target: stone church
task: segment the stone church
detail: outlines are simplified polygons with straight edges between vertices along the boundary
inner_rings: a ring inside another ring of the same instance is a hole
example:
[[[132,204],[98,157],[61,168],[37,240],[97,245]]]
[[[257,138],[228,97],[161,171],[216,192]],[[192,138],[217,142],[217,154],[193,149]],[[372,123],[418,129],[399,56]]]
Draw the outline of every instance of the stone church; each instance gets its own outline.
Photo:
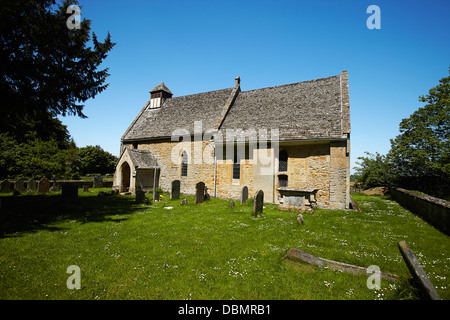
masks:
[[[235,87],[183,96],[174,96],[170,89],[162,82],[150,91],[150,98],[122,136],[121,141],[121,151],[114,178],[114,188],[122,192],[135,192],[137,188],[147,190],[159,187],[166,191],[170,190],[172,181],[179,180],[182,194],[195,195],[195,184],[204,181],[209,196],[228,199],[239,199],[242,188],[246,185],[250,198],[259,190],[264,190],[264,201],[289,206],[315,205],[325,208],[347,209],[350,205],[350,116],[348,78],[347,71],[343,71],[340,75],[241,92],[240,77],[235,77]]]

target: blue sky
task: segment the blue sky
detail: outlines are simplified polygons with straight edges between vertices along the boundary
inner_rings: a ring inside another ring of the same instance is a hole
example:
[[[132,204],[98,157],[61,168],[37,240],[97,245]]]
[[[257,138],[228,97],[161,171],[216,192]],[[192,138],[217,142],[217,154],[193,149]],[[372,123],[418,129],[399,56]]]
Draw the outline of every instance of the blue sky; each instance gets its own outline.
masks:
[[[331,1],[193,1],[151,1],[135,0],[123,1],[79,0],[83,18],[92,20],[91,27],[101,42],[109,32],[116,45],[102,65],[109,68],[108,89],[86,103],[83,111],[89,118],[61,117],[78,146],[97,145],[118,156],[121,136],[149,98],[149,91],[163,80],[176,96],[233,87],[236,75],[241,76],[241,90],[246,90],[297,82],[340,74],[342,70],[348,70],[351,114],[351,159],[353,168],[358,157],[366,152],[386,154],[390,147],[390,139],[397,135],[399,122],[423,105],[417,98],[438,84],[439,79],[447,76],[450,64],[450,26],[448,18],[450,1],[381,1],[377,0]],[[365,12],[371,4],[379,6],[381,14],[381,29],[367,29],[366,22],[371,15]]]

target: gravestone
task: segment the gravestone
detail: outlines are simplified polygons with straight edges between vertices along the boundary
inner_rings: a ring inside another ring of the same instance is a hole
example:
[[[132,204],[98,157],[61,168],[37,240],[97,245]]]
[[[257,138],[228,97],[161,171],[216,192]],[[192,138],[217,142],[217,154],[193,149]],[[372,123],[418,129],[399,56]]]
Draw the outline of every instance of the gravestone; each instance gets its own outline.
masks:
[[[25,190],[25,181],[22,179],[18,179],[14,184],[14,190],[17,190],[19,192],[24,192]]]
[[[140,188],[136,190],[136,196],[135,201],[137,204],[144,203],[148,204],[149,201],[146,196],[144,191]]]
[[[244,186],[241,191],[241,204],[242,204],[248,200],[248,187],[246,186]]]
[[[44,177],[44,178],[41,179],[38,184],[38,192],[41,193],[47,193],[49,192],[50,184],[48,179]]]
[[[254,197],[253,212],[253,216],[257,216],[263,212],[264,194],[265,193],[261,190],[260,190],[256,192]]]
[[[73,183],[67,183],[62,186],[62,190],[61,195],[63,201],[69,203],[73,203],[77,201],[78,197],[78,188],[77,184]]]
[[[2,181],[0,185],[0,192],[3,193],[7,193],[11,192],[11,185],[9,181],[5,179],[5,180]]]
[[[173,180],[171,186],[170,199],[179,199],[180,197],[180,181],[178,180]]]
[[[195,202],[196,204],[201,203],[204,201],[205,190],[205,186],[204,182],[198,182],[196,185],[196,189]]]
[[[94,175],[93,182],[93,188],[102,188],[103,186],[103,179],[102,175],[96,175],[95,177]]]
[[[434,300],[441,300],[441,299],[438,293],[428,277],[414,254],[408,245],[405,241],[398,242],[398,247],[403,258],[413,278],[427,299]]]
[[[52,192],[60,191],[59,190],[59,188],[57,184],[56,178],[53,178],[52,186],[51,186],[49,190]]]
[[[83,185],[83,192],[89,192],[89,185]]]
[[[27,192],[35,192],[37,189],[37,185],[36,180],[32,179],[31,179],[27,181]]]

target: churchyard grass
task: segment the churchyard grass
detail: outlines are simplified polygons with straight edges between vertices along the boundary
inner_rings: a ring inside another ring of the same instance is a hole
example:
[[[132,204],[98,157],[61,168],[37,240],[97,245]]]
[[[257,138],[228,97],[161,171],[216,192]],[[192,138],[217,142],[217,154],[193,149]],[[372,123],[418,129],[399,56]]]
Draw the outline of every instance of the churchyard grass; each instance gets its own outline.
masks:
[[[297,223],[297,213],[278,211],[276,205],[266,204],[262,216],[252,217],[252,201],[230,208],[228,200],[212,199],[196,205],[193,197],[187,197],[187,205],[181,205],[179,200],[169,200],[168,194],[164,194],[162,200],[148,205],[135,203],[133,196],[97,196],[99,191],[109,189],[91,189],[85,194],[80,188],[78,202],[74,204],[61,204],[58,192],[41,195],[1,195],[2,200],[0,234],[0,299],[284,299],[400,299],[417,297],[407,280],[411,277],[397,247],[397,241],[406,240],[443,299],[449,299],[450,259],[450,239],[391,200],[379,196],[353,195],[362,212],[318,209],[312,214],[303,214],[304,226]],[[282,259],[289,249],[294,247],[320,257],[365,267],[376,265],[383,271],[399,275],[400,281],[393,282],[382,279],[380,290],[367,288],[368,275],[354,275],[287,261]],[[66,273],[67,267],[75,264],[80,268],[81,290],[68,289],[66,282],[70,274]]]

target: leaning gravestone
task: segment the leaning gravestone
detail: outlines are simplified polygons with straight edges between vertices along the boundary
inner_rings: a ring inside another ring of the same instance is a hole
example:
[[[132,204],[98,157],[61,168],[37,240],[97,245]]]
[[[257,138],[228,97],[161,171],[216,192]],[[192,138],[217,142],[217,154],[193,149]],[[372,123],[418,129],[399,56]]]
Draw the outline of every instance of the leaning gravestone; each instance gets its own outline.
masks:
[[[24,192],[25,190],[25,181],[22,179],[18,179],[14,184],[14,190],[17,190],[19,192]]]
[[[9,181],[5,179],[5,180],[2,181],[0,185],[0,192],[3,193],[7,193],[11,192],[11,185]]]
[[[102,188],[103,186],[103,180],[102,175],[96,175],[95,177],[94,175],[93,182],[93,188]]]
[[[262,190],[258,190],[260,191],[257,191],[254,197],[253,212],[253,216],[257,216],[263,212],[264,193]]]
[[[438,293],[428,277],[414,254],[408,245],[405,241],[401,241],[397,243],[402,256],[411,274],[419,287],[426,297],[427,299],[434,300],[441,300],[441,299]]]
[[[35,192],[37,189],[37,185],[36,180],[32,179],[31,179],[27,181],[27,192]]]
[[[171,186],[170,199],[179,199],[180,197],[180,181],[178,180],[173,180]]]
[[[44,177],[44,178],[41,179],[38,184],[38,192],[41,193],[47,193],[49,192],[50,184],[48,179]]]
[[[201,203],[204,201],[205,190],[205,186],[204,182],[198,182],[196,185],[196,189],[195,202],[196,204]]]
[[[248,187],[246,186],[244,186],[241,191],[241,204],[242,204],[248,200]]]
[[[77,201],[78,197],[78,188],[77,184],[73,183],[67,183],[69,184],[64,184],[62,187],[62,191],[61,196],[63,201],[68,203],[72,203]]]

